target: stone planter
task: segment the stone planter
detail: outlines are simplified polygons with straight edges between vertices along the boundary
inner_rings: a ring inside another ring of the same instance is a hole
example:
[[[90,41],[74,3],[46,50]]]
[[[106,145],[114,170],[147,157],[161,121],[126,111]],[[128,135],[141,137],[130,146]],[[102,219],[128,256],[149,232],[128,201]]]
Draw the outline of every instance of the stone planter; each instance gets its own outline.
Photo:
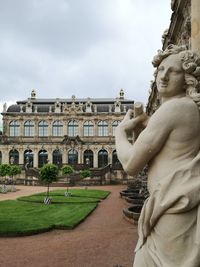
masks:
[[[138,195],[131,195],[133,196],[129,196],[125,197],[126,201],[129,203],[136,205],[143,205],[144,201],[144,198]]]
[[[126,197],[135,195],[138,194],[133,191],[128,190],[124,190],[120,192],[120,196],[122,197]]]
[[[134,221],[138,221],[142,207],[142,205],[136,205],[126,208],[124,208],[123,211],[124,215],[130,219],[133,219]]]

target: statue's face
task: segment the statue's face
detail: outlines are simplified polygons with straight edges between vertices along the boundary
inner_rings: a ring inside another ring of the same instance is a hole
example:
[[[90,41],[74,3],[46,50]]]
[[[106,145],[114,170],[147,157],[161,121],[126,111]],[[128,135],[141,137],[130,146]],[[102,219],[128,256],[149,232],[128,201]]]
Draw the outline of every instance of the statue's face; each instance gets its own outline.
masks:
[[[184,76],[184,71],[182,68],[182,63],[178,54],[174,55],[171,55],[166,58],[162,61],[158,67],[158,71],[156,79],[156,83],[158,91],[162,98],[163,97],[171,97],[182,94],[185,91],[184,86],[185,81]]]

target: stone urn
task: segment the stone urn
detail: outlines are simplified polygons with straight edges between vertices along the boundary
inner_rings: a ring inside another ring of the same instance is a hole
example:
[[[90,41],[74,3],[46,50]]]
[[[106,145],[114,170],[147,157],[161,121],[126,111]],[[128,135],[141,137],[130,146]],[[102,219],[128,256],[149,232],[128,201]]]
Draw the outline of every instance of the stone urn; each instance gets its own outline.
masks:
[[[122,190],[124,191],[120,191],[120,196],[122,197],[126,197],[135,195],[139,194],[137,192],[128,190]]]
[[[134,205],[143,205],[144,201],[145,201],[144,197],[143,197],[139,195],[131,195],[133,196],[129,196],[125,197],[125,200],[129,203],[133,204]]]
[[[136,222],[138,221],[142,208],[143,205],[134,205],[123,209],[123,214],[128,218],[135,221]]]

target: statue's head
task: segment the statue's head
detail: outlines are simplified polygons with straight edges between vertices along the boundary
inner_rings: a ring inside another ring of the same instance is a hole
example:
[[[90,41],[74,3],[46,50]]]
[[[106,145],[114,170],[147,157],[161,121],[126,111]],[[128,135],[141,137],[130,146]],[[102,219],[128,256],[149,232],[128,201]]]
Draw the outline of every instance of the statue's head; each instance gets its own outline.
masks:
[[[164,79],[170,79],[169,81],[173,87],[173,83],[177,82],[177,87],[181,87],[180,90],[185,91],[187,95],[191,96],[191,97],[197,94],[199,89],[200,73],[200,59],[197,54],[189,50],[187,50],[185,46],[180,46],[170,45],[163,51],[158,51],[158,54],[153,58],[153,62],[154,67],[157,67],[155,74],[157,85],[159,88],[159,79],[163,79],[163,84],[162,81],[159,89],[162,90],[162,85],[164,89],[165,83]],[[166,69],[168,66],[170,76],[165,78],[161,78],[163,69]]]

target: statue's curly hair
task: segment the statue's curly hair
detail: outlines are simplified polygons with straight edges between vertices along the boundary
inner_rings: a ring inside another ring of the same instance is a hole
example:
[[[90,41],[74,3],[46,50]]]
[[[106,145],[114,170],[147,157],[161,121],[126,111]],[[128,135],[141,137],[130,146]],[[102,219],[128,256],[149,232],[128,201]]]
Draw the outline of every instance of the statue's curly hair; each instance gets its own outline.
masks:
[[[152,63],[154,67],[158,67],[163,60],[164,59],[171,55],[177,54],[179,55],[182,62],[182,67],[185,72],[185,78],[186,92],[197,104],[200,109],[200,94],[198,93],[200,89],[200,57],[194,52],[190,50],[187,50],[186,46],[178,46],[171,44],[163,51],[158,49],[158,54],[154,57]],[[157,75],[157,69],[155,72],[155,78]]]

